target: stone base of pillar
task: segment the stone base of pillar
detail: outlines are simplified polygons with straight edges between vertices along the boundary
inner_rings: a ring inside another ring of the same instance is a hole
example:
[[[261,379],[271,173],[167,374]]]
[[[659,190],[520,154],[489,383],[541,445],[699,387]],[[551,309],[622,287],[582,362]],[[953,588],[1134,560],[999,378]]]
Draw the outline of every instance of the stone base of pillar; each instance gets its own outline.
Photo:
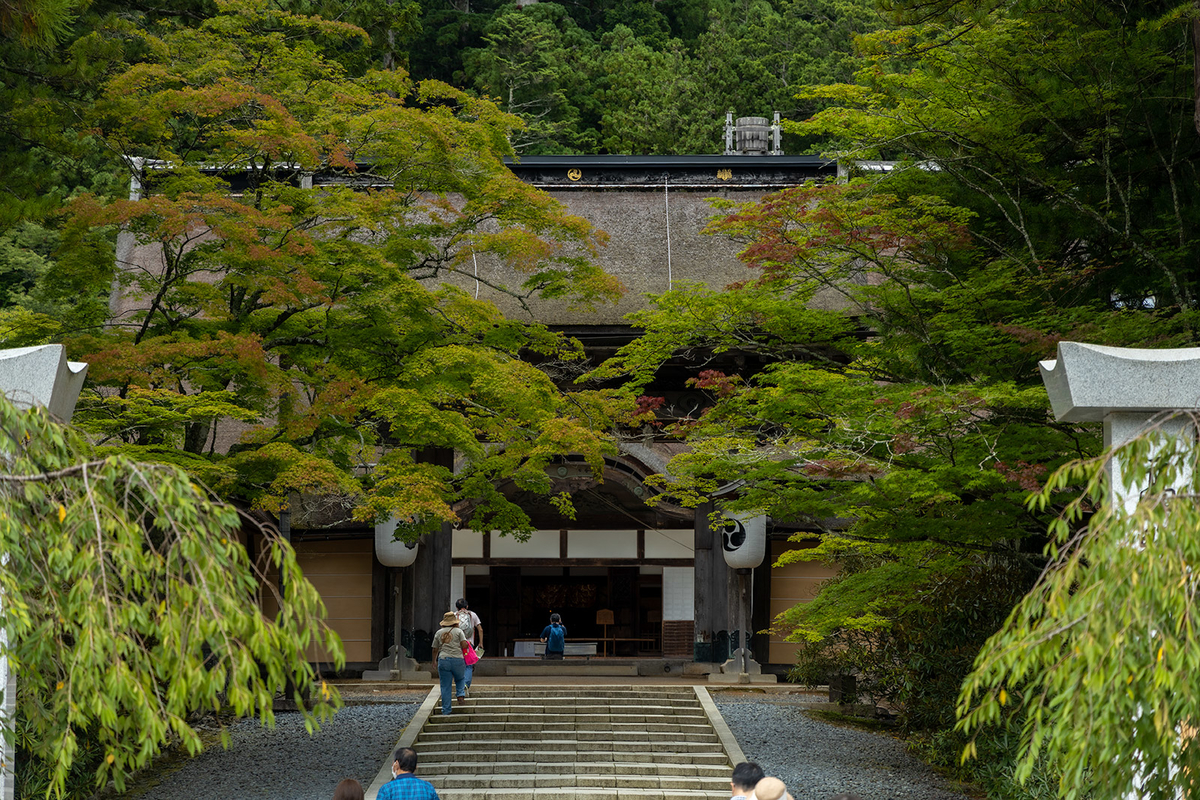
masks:
[[[708,680],[715,683],[777,683],[777,676],[770,674],[763,674],[760,664],[750,657],[749,652],[744,652],[745,664],[745,672],[741,672],[743,652],[739,649],[734,651],[730,659],[721,664],[720,673],[709,673]]]
[[[755,674],[734,672],[730,673],[714,673],[707,675],[708,682],[716,684],[732,685],[749,684],[777,684],[777,677],[773,674]]]
[[[389,655],[380,662],[377,670],[365,670],[361,680],[368,681],[424,681],[433,679],[430,673],[421,670],[417,661],[407,655],[397,647],[393,645]]]
[[[743,651],[739,649],[735,649],[728,660],[721,665],[721,671],[724,673],[731,673],[736,674],[741,672],[741,659],[743,655]],[[746,651],[745,656],[746,667],[744,671],[748,674],[761,674],[762,670],[760,665]]]

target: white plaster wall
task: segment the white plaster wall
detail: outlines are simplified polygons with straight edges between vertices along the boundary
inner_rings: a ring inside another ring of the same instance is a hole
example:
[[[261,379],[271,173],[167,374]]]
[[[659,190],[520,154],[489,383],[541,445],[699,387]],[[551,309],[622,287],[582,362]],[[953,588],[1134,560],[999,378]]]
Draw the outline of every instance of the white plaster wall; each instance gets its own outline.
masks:
[[[559,540],[561,533],[557,530],[551,531],[535,531],[527,542],[521,542],[511,537],[492,534],[490,554],[494,558],[558,558],[560,554]]]
[[[453,566],[451,569],[451,590],[450,595],[451,609],[456,600],[465,596],[464,588],[465,584],[464,576],[465,572],[463,566]]]
[[[694,620],[694,572],[692,567],[663,567],[663,621]]]
[[[483,558],[483,535],[478,532],[468,529],[452,530],[452,558]]]
[[[637,530],[601,531],[568,531],[568,558],[637,558]]]
[[[690,530],[669,530],[665,531],[645,530],[645,555],[646,559],[669,558],[694,558],[694,532]]]

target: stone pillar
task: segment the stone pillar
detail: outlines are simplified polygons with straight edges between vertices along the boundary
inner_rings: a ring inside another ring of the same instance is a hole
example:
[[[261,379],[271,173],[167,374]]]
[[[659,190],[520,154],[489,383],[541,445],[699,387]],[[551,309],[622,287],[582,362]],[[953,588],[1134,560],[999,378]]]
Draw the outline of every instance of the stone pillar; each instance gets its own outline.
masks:
[[[1196,436],[1191,418],[1169,418],[1172,411],[1200,411],[1200,348],[1158,350],[1114,347],[1060,341],[1056,359],[1040,362],[1040,368],[1056,420],[1073,422],[1102,421],[1105,449],[1119,447],[1155,426],[1166,434]],[[1129,508],[1135,507],[1144,486],[1124,487],[1120,474],[1121,464],[1116,457],[1110,460],[1110,503],[1122,502]],[[1137,779],[1124,794],[1128,800],[1141,798]]]
[[[87,364],[67,361],[64,347],[59,344],[0,351],[0,391],[13,403],[30,407],[41,406],[61,422],[69,422],[86,376]],[[16,677],[8,668],[7,657],[0,657],[0,682],[3,686],[3,699],[0,711],[0,727],[3,731],[2,753],[0,757],[0,800],[13,800],[14,795],[12,731],[10,727],[15,711]],[[7,632],[0,628],[0,648],[7,646]],[[7,560],[6,555],[0,554],[0,564]]]
[[[1183,434],[1190,421],[1180,419],[1165,420],[1171,411],[1200,410],[1200,348],[1158,350],[1114,347],[1060,341],[1056,359],[1040,362],[1040,368],[1056,420],[1071,422],[1102,422],[1104,447],[1118,447],[1158,424],[1166,433]],[[1119,475],[1112,475],[1113,500],[1121,493]],[[1136,498],[1140,490],[1132,486],[1130,492]],[[1115,460],[1109,467],[1120,469]]]

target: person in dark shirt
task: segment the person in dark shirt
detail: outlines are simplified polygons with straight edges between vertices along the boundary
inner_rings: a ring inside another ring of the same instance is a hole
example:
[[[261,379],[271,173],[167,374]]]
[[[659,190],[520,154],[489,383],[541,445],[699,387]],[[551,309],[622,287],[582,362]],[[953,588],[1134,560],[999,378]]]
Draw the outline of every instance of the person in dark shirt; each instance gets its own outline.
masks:
[[[542,632],[540,639],[546,646],[544,658],[548,660],[560,660],[564,658],[566,629],[561,623],[561,616],[557,613],[552,613],[550,619],[550,625],[546,626]]]

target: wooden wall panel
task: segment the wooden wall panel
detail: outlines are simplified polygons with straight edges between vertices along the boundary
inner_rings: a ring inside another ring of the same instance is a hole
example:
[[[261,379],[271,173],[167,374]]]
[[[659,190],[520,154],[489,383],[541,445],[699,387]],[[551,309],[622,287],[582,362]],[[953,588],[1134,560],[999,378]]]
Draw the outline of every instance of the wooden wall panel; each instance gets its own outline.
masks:
[[[810,602],[816,595],[822,582],[835,575],[838,570],[837,565],[816,561],[806,561],[772,568],[770,584],[770,612],[772,620],[779,614],[800,603]],[[783,640],[779,635],[772,633],[770,639],[768,661],[774,664],[794,664],[797,645]],[[772,563],[787,550],[808,548],[810,545],[784,541],[771,541],[770,546],[770,558]]]
[[[320,593],[327,610],[326,622],[342,639],[347,662],[368,662],[372,660],[372,627],[373,539],[327,541],[301,541],[294,543],[298,561],[306,577]],[[330,659],[327,652],[314,646],[308,652],[309,660],[328,663]],[[273,601],[263,605],[270,605],[273,612]]]

